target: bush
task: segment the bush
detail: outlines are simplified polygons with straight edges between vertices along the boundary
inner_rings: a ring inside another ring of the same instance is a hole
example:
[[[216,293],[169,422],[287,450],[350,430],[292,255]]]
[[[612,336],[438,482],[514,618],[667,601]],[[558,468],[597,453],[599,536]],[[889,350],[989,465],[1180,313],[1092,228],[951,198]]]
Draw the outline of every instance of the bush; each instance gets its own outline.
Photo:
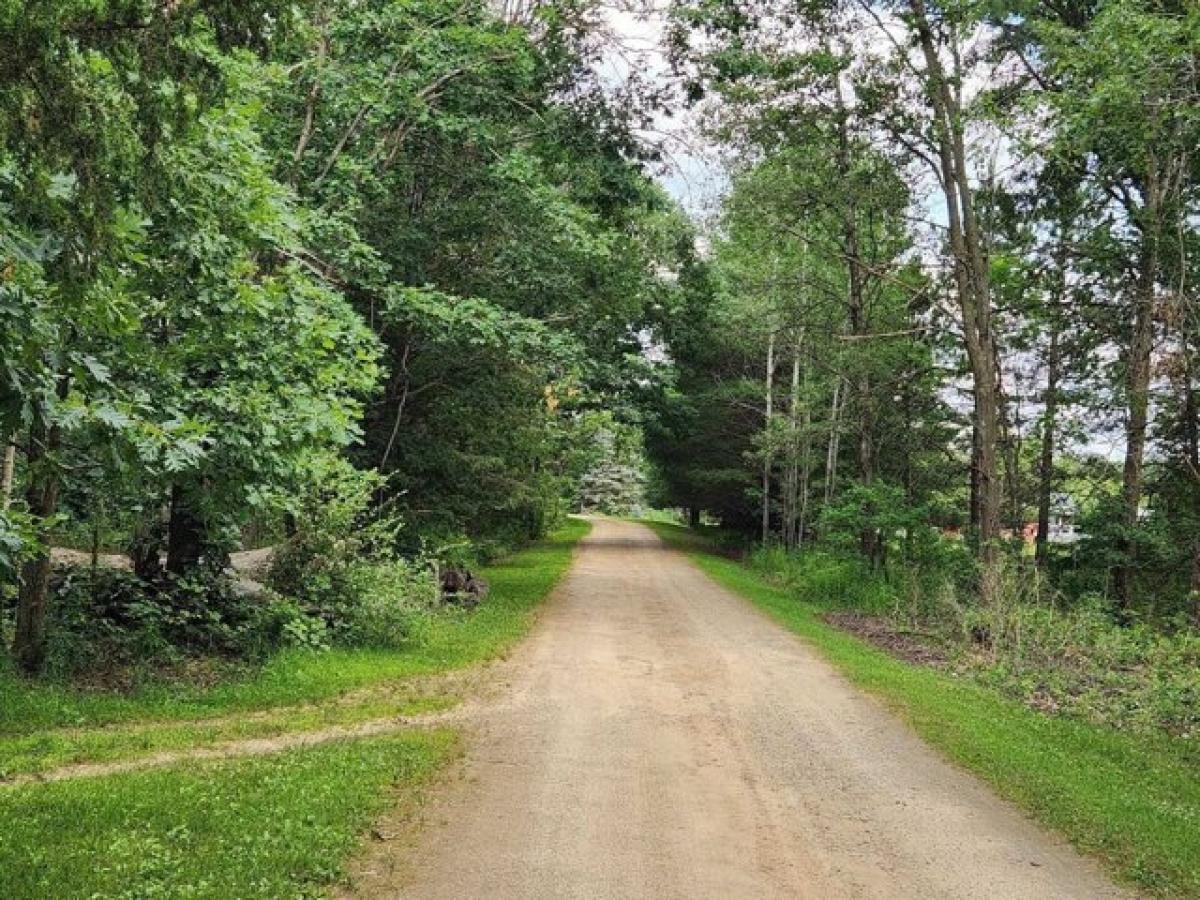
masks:
[[[440,605],[441,599],[440,589],[434,568],[425,564],[394,560],[390,562],[360,565],[353,570],[353,583],[357,600],[345,608],[335,634],[339,642],[354,646],[378,648],[396,648],[408,641],[421,618]]]
[[[276,550],[268,577],[269,585],[280,593],[308,604],[338,606],[352,598],[351,574],[361,560],[383,560],[393,557],[401,524],[398,518],[379,508],[373,501],[383,485],[383,480],[376,472],[359,470],[339,457],[321,457],[311,462],[305,490],[294,501],[290,510],[293,526],[288,537]]]
[[[1123,626],[1113,622],[1107,601],[1096,595],[1066,611],[1030,602],[1015,603],[1002,610],[972,609],[967,619],[989,629],[994,643],[988,656],[967,655],[964,666],[982,680],[1047,710],[1069,712],[1118,727],[1145,731],[1159,729],[1186,736],[1200,735],[1200,634],[1185,630],[1170,635],[1145,625]]]
[[[286,614],[267,596],[247,596],[230,578],[209,576],[172,580],[152,587],[124,570],[71,568],[57,572],[48,614],[46,675],[63,678],[128,668],[140,669],[169,667],[190,658],[217,657],[230,661],[259,660],[279,647],[292,642],[281,622]]]
[[[917,553],[920,564],[894,568],[889,578],[873,571],[856,556],[812,548],[796,554],[776,548],[757,551],[751,558],[751,566],[809,603],[846,608],[887,617],[906,626],[915,625],[939,644],[947,641],[957,670],[1046,712],[1075,715],[1123,729],[1143,731],[1164,730],[1180,736],[1200,736],[1200,634],[1185,627],[1169,633],[1144,623],[1126,627],[1114,621],[1110,602],[1096,593],[1067,607],[1063,598],[1029,562],[1010,558],[1002,569],[994,604],[982,608],[975,599],[974,569],[960,544],[942,541],[943,548]]]
[[[294,507],[294,532],[276,552],[268,578],[270,587],[292,599],[302,614],[323,621],[330,641],[348,646],[396,647],[409,638],[416,619],[440,603],[435,567],[423,554],[409,562],[398,557],[396,550],[402,522],[373,502],[384,482],[377,473],[358,470],[341,459],[320,459],[314,466],[311,487]],[[297,625],[287,632],[298,639],[301,631]]]
[[[880,613],[886,611],[893,605],[895,591],[884,579],[869,572],[868,566],[856,557],[812,549],[794,554],[778,546],[755,551],[750,558],[751,567],[778,583],[796,592],[807,602],[825,606],[843,606],[863,611]]]

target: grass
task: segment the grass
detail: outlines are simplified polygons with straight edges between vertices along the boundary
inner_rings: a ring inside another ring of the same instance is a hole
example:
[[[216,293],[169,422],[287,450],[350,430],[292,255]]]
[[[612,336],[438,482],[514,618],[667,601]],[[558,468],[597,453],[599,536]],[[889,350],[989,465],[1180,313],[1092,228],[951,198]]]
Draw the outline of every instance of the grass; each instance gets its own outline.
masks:
[[[1043,715],[980,686],[931,669],[909,665],[821,621],[819,607],[803,602],[739,563],[709,553],[707,539],[676,525],[649,523],[669,544],[683,550],[714,580],[745,598],[817,648],[855,684],[881,699],[933,746],[1050,827],[1059,831],[1081,850],[1101,858],[1116,877],[1163,897],[1200,897],[1200,774],[1194,764],[1195,748],[1176,738],[1131,735],[1081,721]]]
[[[259,757],[246,757],[51,782],[0,786],[0,898],[265,898],[325,896],[366,826],[385,805],[415,802],[421,787],[454,752],[457,737],[450,731],[408,731],[389,736],[346,740]],[[568,567],[575,543],[588,531],[588,524],[574,519],[548,539],[484,569],[491,594],[478,610],[433,616],[410,645],[400,650],[281,654],[248,678],[203,689],[157,685],[127,697],[28,682],[9,674],[0,675],[0,776],[37,773],[73,763],[127,760],[162,751],[185,751],[233,740],[269,737],[445,708],[454,697],[424,695],[404,679],[460,668],[504,654],[531,627],[536,610]]]
[[[575,543],[588,532],[589,524],[575,518],[546,539],[481,570],[491,589],[487,601],[474,612],[433,617],[410,646],[400,651],[337,650],[321,653],[297,650],[280,653],[247,677],[205,688],[164,684],[148,685],[132,695],[79,690],[69,686],[28,682],[9,670],[0,670],[0,736],[28,735],[54,728],[102,726],[115,723],[196,719],[325,700],[383,682],[456,669],[499,656],[529,630],[534,610],[567,569]]]
[[[455,750],[455,738],[447,732],[422,732],[351,742],[341,742],[272,756],[21,787],[0,792],[0,896],[10,900],[29,898],[223,898],[236,899],[326,896],[326,887],[341,876],[343,860],[353,851],[360,833],[384,807],[399,802],[414,803],[420,788]]]
[[[366,694],[345,702],[338,701],[283,708],[257,713],[180,723],[155,723],[114,726],[91,729],[55,729],[28,735],[0,737],[0,779],[37,774],[73,764],[114,762],[158,753],[213,746],[224,742],[267,738],[437,711],[453,704],[452,698],[431,696],[406,698],[383,694]]]

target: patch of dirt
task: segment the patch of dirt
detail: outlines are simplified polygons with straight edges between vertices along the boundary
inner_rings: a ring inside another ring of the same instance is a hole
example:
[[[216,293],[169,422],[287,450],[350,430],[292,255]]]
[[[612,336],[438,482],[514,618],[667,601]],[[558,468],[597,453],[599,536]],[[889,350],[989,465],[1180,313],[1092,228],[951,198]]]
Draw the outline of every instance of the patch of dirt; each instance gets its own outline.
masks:
[[[950,655],[945,647],[936,642],[936,637],[906,630],[885,618],[854,612],[834,612],[822,616],[823,620],[868,642],[893,656],[910,663],[942,669],[950,665]]]
[[[477,703],[492,698],[494,692],[488,691],[485,676],[488,665],[479,667],[429,675],[415,676],[396,681],[379,683],[320,700],[248,711],[180,719],[120,721],[94,726],[69,726],[41,731],[40,734],[62,736],[68,738],[89,732],[114,731],[139,732],[193,726],[219,726],[235,721],[258,721],[307,709],[353,706],[384,697],[399,706],[431,702],[442,708],[425,713],[413,713],[414,717],[444,713],[458,706],[467,696]],[[75,686],[83,687],[90,683],[78,682]]]
[[[153,683],[157,686],[203,690],[245,675],[252,671],[252,666],[218,657],[187,658],[173,663],[157,663],[153,671]],[[72,686],[86,692],[119,694],[131,696],[147,685],[147,671],[143,666],[113,662],[90,670],[71,679]]]

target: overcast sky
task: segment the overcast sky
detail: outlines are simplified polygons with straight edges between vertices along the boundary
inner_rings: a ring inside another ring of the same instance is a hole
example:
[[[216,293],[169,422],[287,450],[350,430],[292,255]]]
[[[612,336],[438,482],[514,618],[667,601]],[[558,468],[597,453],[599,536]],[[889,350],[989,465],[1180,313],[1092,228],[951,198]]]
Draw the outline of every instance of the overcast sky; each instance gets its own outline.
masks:
[[[641,135],[646,141],[660,148],[665,158],[662,170],[654,173],[664,188],[694,216],[702,217],[711,211],[725,183],[721,168],[712,149],[701,138],[691,114],[676,102],[675,116],[662,115]],[[605,76],[623,84],[635,70],[646,81],[663,85],[671,81],[663,44],[664,13],[667,0],[625,1],[614,0],[609,7],[608,17],[613,36],[605,63]]]

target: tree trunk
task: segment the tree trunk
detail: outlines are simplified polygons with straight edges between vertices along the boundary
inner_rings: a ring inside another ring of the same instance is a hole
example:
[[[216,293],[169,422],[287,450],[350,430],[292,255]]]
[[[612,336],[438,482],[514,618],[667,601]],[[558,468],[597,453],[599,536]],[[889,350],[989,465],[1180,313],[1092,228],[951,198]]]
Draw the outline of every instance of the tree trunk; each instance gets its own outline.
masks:
[[[787,512],[784,529],[784,542],[789,549],[793,549],[798,545],[800,496],[800,417],[801,395],[800,388],[801,358],[803,347],[803,332],[798,332],[793,357],[789,418],[790,422],[789,459],[787,501]]]
[[[1191,576],[1190,580],[1191,620],[1194,628],[1200,629],[1200,536],[1193,540]]]
[[[981,603],[991,605],[997,587],[1000,561],[998,544],[1002,487],[998,476],[997,456],[999,444],[999,378],[996,347],[991,322],[991,300],[986,258],[968,173],[963,121],[960,104],[943,65],[924,0],[908,0],[925,64],[926,92],[933,114],[933,129],[939,159],[941,184],[945,197],[956,288],[963,321],[964,344],[973,381],[975,400],[974,430],[977,442],[974,472],[978,509],[979,554],[982,567],[980,587]],[[961,84],[957,71],[952,82]]]
[[[699,527],[701,523],[701,508],[693,505],[688,508],[688,515],[689,527],[694,529]]]
[[[3,468],[0,474],[0,509],[7,510],[11,503],[14,482],[16,451],[16,443],[6,443],[3,461]]]
[[[979,477],[980,457],[980,447],[979,432],[975,425],[978,419],[977,404],[973,397],[972,400],[971,453],[969,467],[969,516],[968,529],[970,540],[977,543],[980,521],[980,481]]]
[[[799,504],[796,534],[796,546],[801,547],[807,537],[808,529],[807,518],[812,464],[811,457],[812,453],[811,414],[809,405],[805,403],[803,410],[803,416],[801,440],[801,456],[802,462],[798,492],[799,496]]]
[[[826,474],[825,479],[824,502],[826,506],[831,504],[834,496],[836,484],[840,437],[841,393],[842,381],[839,377],[835,383],[831,406],[831,415],[826,460]]]
[[[848,283],[848,315],[851,335],[865,338],[869,332],[865,295],[866,269],[862,257],[854,190],[852,186],[848,191],[846,208],[842,224],[843,254],[846,262]],[[854,381],[855,402],[859,416],[858,443],[857,451],[860,483],[867,487],[873,483],[875,475],[874,412],[870,375],[864,370],[860,371]],[[852,173],[852,164],[847,113],[840,77],[835,79],[835,100],[838,116],[837,166],[840,177],[848,183]],[[860,548],[863,555],[874,567],[878,560],[876,528],[864,527],[860,535]]]
[[[762,473],[762,499],[761,520],[762,542],[765,547],[770,537],[770,490],[772,459],[769,447],[764,449],[764,457]],[[773,331],[769,336],[766,361],[765,384],[765,409],[764,428],[768,438],[773,416],[773,391],[775,335]]]
[[[1135,297],[1134,323],[1126,361],[1126,391],[1127,395],[1126,450],[1123,471],[1121,533],[1118,544],[1121,559],[1113,573],[1114,594],[1121,615],[1127,615],[1134,600],[1136,565],[1134,539],[1143,491],[1143,472],[1148,414],[1154,322],[1155,291],[1158,265],[1156,242],[1153,235],[1144,232]],[[1154,188],[1148,188],[1148,203],[1153,204]],[[1150,217],[1157,216],[1156,211],[1151,208]]]
[[[49,548],[43,545],[39,555],[24,564],[18,599],[13,646],[13,656],[18,666],[27,673],[34,674],[40,670],[44,661],[46,616],[52,570],[52,561]],[[62,438],[60,425],[47,423],[44,409],[38,409],[31,428],[27,455],[29,466],[29,482],[26,499],[30,512],[39,523],[39,529],[45,538],[45,526],[57,511],[61,484],[61,473],[57,457]],[[61,401],[69,395],[70,381],[68,376],[61,376],[58,383],[57,394]]]
[[[129,549],[133,570],[140,580],[150,583],[160,579],[164,570],[160,554],[165,522],[169,521],[169,508],[166,504],[158,503],[152,515],[143,511],[136,522]]]
[[[855,397],[859,420],[857,454],[860,484],[866,487],[873,485],[875,475],[874,410],[869,373],[860,372],[855,382]],[[869,331],[866,317],[860,262],[857,258],[858,246],[856,230],[849,227],[846,243],[848,253],[853,254],[849,262],[850,292],[849,314],[851,333],[856,336],[865,336]],[[873,526],[864,526],[859,537],[861,554],[874,567],[878,562],[878,533]]]
[[[170,507],[170,518],[167,531],[168,537],[166,572],[176,576],[183,575],[197,567],[204,556],[206,540],[205,530],[202,522],[191,507],[190,500],[183,486],[175,485],[172,489]]]
[[[1191,487],[1194,504],[1200,489],[1200,408],[1198,410],[1193,349],[1189,334],[1189,321],[1186,314],[1182,317],[1180,340],[1183,363],[1182,382],[1182,402],[1183,430],[1186,458],[1186,466],[1192,482]],[[1193,626],[1200,630],[1200,533],[1193,537],[1190,583],[1191,617]]]
[[[1038,476],[1038,516],[1036,537],[1035,558],[1038,567],[1044,568],[1048,560],[1049,523],[1054,482],[1054,467],[1058,401],[1058,388],[1061,360],[1060,340],[1057,325],[1052,327],[1047,357],[1047,374]]]
[[[1000,409],[1000,430],[1004,454],[1005,481],[1007,485],[1008,524],[1014,538],[1019,536],[1024,524],[1024,506],[1022,501],[1020,479],[1021,423],[1020,410],[1021,381],[1018,377],[1014,386],[1014,394],[1011,398],[1002,390]],[[1000,363],[997,359],[997,371]]]

